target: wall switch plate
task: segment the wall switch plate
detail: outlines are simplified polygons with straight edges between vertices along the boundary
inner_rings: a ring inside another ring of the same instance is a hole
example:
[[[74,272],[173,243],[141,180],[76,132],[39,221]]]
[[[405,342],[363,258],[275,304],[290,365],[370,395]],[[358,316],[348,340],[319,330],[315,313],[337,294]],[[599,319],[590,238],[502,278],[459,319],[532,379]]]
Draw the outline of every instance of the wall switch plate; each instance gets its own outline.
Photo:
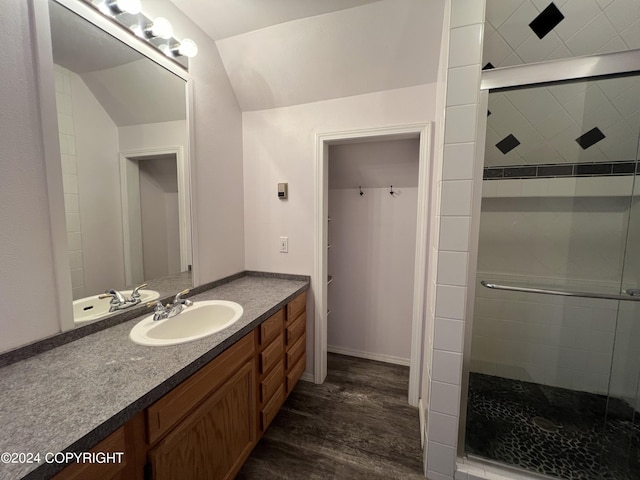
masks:
[[[288,253],[288,237],[280,237],[280,252],[283,253]]]
[[[288,197],[288,183],[278,183],[278,198],[281,199],[287,199]]]

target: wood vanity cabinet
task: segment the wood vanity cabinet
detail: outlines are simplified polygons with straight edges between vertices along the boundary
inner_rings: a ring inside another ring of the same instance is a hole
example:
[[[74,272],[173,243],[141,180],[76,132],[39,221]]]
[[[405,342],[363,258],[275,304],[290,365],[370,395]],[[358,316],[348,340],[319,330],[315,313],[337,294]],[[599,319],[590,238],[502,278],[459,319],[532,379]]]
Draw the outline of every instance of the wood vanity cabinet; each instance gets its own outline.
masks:
[[[288,396],[306,368],[306,292],[303,292],[286,306],[287,312],[285,326],[285,369],[286,373],[285,386],[286,395]]]
[[[306,327],[306,292],[303,292],[286,306],[268,319],[259,326],[256,347],[258,353],[256,357],[257,381],[257,432],[258,438],[264,433],[307,366],[305,353],[306,341],[305,331]]]
[[[94,451],[124,451],[125,464],[119,465],[71,465],[56,476],[56,480],[102,479],[117,480],[139,479],[172,480],[229,480],[233,479],[257,442],[275,416],[305,368],[306,293],[303,293],[223,352],[209,363],[95,447]]]
[[[251,451],[256,441],[254,417],[255,393],[254,339],[255,330],[231,346],[210,363],[147,409],[148,459],[151,478],[158,480],[181,479],[199,479],[224,480],[233,478]]]
[[[90,451],[95,453],[99,452],[112,454],[122,452],[121,461],[117,462],[103,463],[74,463],[70,465],[54,477],[54,480],[90,480],[94,479],[117,480],[127,480],[132,478],[136,478],[136,469],[135,441],[134,437],[135,433],[135,426],[140,424],[138,419],[134,419],[118,429],[94,447]]]

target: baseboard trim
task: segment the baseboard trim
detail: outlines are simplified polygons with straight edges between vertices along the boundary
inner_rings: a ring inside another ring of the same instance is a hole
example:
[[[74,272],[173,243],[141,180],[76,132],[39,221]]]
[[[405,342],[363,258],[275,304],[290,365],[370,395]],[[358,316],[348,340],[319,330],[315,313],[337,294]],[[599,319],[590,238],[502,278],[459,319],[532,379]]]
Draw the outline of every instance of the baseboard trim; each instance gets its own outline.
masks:
[[[372,360],[406,366],[410,366],[410,359],[387,355],[367,352],[335,346],[328,345],[327,350],[328,352]]]
[[[419,398],[418,402],[419,418],[420,429],[421,441],[421,447],[424,449],[426,430],[425,415],[423,405],[423,399]]]
[[[301,375],[300,380],[312,383],[314,382],[314,376],[313,374],[308,372],[305,372]]]

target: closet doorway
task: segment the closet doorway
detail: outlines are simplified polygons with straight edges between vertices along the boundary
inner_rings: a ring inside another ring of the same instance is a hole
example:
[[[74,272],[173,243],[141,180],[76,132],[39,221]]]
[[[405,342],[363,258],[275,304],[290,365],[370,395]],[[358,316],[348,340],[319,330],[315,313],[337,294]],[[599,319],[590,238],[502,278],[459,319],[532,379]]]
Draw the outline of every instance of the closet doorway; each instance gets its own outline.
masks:
[[[321,384],[327,373],[327,352],[331,352],[409,366],[410,374],[408,398],[410,404],[417,406],[427,250],[427,219],[429,164],[428,124],[317,135],[317,197],[316,274],[313,281],[316,285],[315,382]]]

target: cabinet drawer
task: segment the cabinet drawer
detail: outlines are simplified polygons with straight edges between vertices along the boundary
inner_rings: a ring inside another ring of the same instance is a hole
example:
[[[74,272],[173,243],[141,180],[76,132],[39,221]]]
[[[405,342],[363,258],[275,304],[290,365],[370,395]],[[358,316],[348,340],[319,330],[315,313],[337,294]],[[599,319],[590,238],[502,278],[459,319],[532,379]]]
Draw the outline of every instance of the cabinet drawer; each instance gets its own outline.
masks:
[[[281,384],[278,389],[277,393],[273,397],[264,407],[261,411],[261,426],[263,432],[269,425],[278,412],[284,400],[285,393],[283,384]]]
[[[241,339],[200,370],[147,409],[147,434],[149,444],[153,444],[176,423],[185,416],[243,364],[246,359],[252,357],[255,351],[255,338],[253,332]]]
[[[284,379],[284,370],[282,360],[267,376],[265,379],[260,382],[260,402],[263,404],[269,400],[272,396],[279,388],[282,384]]]
[[[290,393],[293,388],[304,371],[306,367],[306,356],[304,353],[298,362],[293,368],[287,375],[286,380],[286,388],[287,394]]]
[[[263,374],[267,372],[276,364],[281,360],[283,353],[283,342],[282,335],[279,335],[276,339],[259,354],[259,366],[260,374]]]
[[[287,371],[291,370],[294,365],[295,365],[305,352],[306,342],[306,336],[303,332],[303,334],[294,345],[287,350],[286,355],[286,367]]]
[[[291,301],[287,306],[287,322],[294,321],[306,308],[306,292],[304,292]]]
[[[259,334],[259,342],[261,347],[268,345],[273,339],[277,337],[282,330],[283,325],[284,321],[284,309],[282,309],[260,325]]]
[[[304,313],[296,319],[293,323],[289,324],[286,328],[286,343],[287,347],[293,345],[300,337],[305,331],[306,325],[306,313]]]
[[[55,476],[53,480],[70,480],[93,479],[100,478],[109,479],[113,478],[127,466],[127,455],[125,443],[125,430],[122,426],[101,442],[91,449],[91,452],[100,452],[109,453],[124,452],[121,456],[120,463],[116,462],[104,463],[74,463]]]

